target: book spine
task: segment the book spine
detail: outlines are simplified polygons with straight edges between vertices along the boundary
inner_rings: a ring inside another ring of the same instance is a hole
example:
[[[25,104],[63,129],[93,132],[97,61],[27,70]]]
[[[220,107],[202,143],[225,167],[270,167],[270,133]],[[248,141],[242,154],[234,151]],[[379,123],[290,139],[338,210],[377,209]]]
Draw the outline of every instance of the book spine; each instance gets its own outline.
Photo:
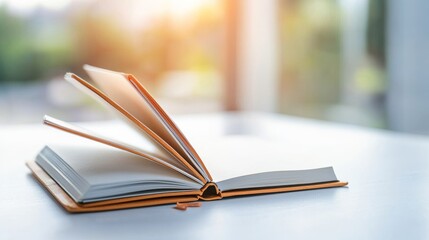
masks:
[[[199,197],[199,199],[204,200],[216,200],[221,199],[223,198],[222,193],[216,184],[217,183],[211,182],[207,182],[201,190],[201,194]]]

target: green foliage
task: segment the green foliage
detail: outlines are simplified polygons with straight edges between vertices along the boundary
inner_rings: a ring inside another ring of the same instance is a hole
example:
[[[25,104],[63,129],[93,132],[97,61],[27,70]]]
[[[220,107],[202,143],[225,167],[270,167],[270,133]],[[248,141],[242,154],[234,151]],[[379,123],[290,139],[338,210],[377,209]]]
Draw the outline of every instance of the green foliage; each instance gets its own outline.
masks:
[[[210,7],[199,9],[186,25],[180,26],[175,25],[174,20],[167,15],[162,15],[149,26],[131,31],[124,29],[124,23],[106,13],[94,13],[93,8],[97,3],[93,5],[83,6],[77,11],[62,13],[37,12],[30,15],[23,16],[11,14],[6,7],[0,7],[0,83],[22,83],[50,78],[60,75],[65,71],[72,71],[83,75],[81,66],[86,63],[121,71],[134,73],[138,78],[151,80],[147,84],[156,83],[167,71],[189,71],[202,72],[213,71],[220,58],[218,49],[213,49],[212,45],[220,45],[221,31],[220,16]]]
[[[326,0],[311,1],[299,0],[283,0],[281,3],[280,13],[281,55],[281,72],[280,89],[281,95],[279,110],[286,113],[299,115],[309,117],[321,117],[326,107],[338,102],[340,90],[340,18],[340,7],[336,1]]]
[[[10,14],[5,7],[0,7],[0,32],[2,33],[0,39],[0,83],[20,83],[34,81],[46,78],[51,76],[53,71],[60,71],[66,67],[73,59],[73,55],[70,48],[71,42],[66,38],[64,38],[65,33],[56,29],[46,32],[39,32],[37,25],[28,19]]]

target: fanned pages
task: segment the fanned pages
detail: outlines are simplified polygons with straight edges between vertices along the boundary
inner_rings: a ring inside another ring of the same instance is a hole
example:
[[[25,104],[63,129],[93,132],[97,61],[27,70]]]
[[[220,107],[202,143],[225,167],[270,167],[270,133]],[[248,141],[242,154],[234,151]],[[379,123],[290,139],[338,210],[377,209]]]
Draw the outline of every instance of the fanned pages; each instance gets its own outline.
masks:
[[[68,73],[65,75],[65,79],[71,83],[76,87],[98,101],[102,103],[102,105],[110,109],[114,109],[118,114],[128,120],[131,125],[136,127],[146,138],[152,140],[159,151],[156,153],[165,153],[161,156],[167,157],[172,156],[178,160],[187,169],[181,168],[181,169],[186,171],[191,172],[198,177],[201,181],[206,182],[206,179],[198,172],[180,155],[167,143],[138,119],[132,115],[125,109],[112,100],[102,92],[81,78],[74,74]],[[161,146],[162,148],[157,147]]]
[[[84,68],[90,77],[107,96],[125,109],[132,115],[164,140],[178,153],[204,176],[208,181],[211,180],[208,175],[193,157],[189,154],[190,150],[177,137],[155,111],[153,106],[150,101],[140,95],[134,88],[128,79],[126,74],[107,70],[87,65],[85,65]]]
[[[147,102],[149,103],[153,110],[157,115],[169,129],[183,146],[187,150],[190,157],[197,163],[201,170],[201,171],[206,173],[207,177],[210,181],[214,181],[211,176],[210,173],[201,159],[195,150],[180,130],[166,113],[149,93],[137,79],[132,75],[128,74],[128,79]]]
[[[35,161],[28,161],[27,165],[35,177],[68,212],[87,212],[111,210],[202,200],[217,200],[228,197],[285,192],[337,187],[349,184],[338,180],[332,167],[298,170],[285,170],[279,165],[273,170],[258,173],[245,171],[248,167],[233,163],[234,159],[219,159],[217,163],[222,165],[226,172],[219,172],[218,166],[209,160],[207,166],[215,167],[214,173],[232,173],[231,168],[239,167],[240,174],[225,177],[215,182],[202,160],[181,131],[156,101],[135,77],[129,74],[121,73],[85,65],[84,67],[99,89],[72,73],[66,74],[65,79],[109,109],[115,112],[130,125],[138,138],[132,138],[119,128],[122,140],[107,128],[101,131],[92,131],[45,115],[44,124],[74,135],[77,140],[70,142],[70,146],[45,146],[37,155]],[[245,152],[253,155],[246,159],[248,166],[259,171],[262,165],[252,164],[252,161],[264,161],[264,164],[269,164],[270,158],[251,157],[256,155],[257,148]],[[240,151],[242,142],[237,146],[227,146]],[[229,153],[215,148],[216,153]],[[273,157],[277,151],[272,151],[269,156]],[[144,140],[144,144],[138,140]]]

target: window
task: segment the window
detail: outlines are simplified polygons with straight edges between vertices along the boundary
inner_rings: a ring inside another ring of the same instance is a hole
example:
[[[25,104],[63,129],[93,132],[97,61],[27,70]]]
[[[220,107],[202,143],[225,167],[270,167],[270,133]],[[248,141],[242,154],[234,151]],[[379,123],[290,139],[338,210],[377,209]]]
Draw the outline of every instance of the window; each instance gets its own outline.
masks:
[[[385,1],[332,1],[326,0],[316,1],[294,0],[282,0],[280,4],[280,38],[281,60],[279,88],[279,112],[307,117],[351,123],[374,127],[387,127],[385,115],[386,75],[385,64],[384,42],[385,30]]]
[[[4,123],[40,122],[44,113],[48,113],[72,121],[81,120],[102,119],[110,117],[104,112],[99,110],[99,106],[62,80],[64,73],[70,71],[86,77],[81,66],[86,63],[110,69],[134,74],[160,101],[172,113],[186,112],[212,111],[221,109],[222,78],[221,65],[224,49],[224,28],[222,2],[213,0],[157,1],[140,1],[134,0],[120,1],[51,1],[35,0],[24,3],[6,0],[0,2],[0,30],[2,34],[0,41],[0,110],[2,117],[0,121]]]

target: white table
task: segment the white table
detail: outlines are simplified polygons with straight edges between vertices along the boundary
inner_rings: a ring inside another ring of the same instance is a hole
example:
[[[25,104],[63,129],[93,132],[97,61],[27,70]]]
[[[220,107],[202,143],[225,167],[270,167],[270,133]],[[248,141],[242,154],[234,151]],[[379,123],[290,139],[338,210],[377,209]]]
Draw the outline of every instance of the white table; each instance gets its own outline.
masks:
[[[44,144],[53,138],[59,142],[63,137],[46,133],[46,127],[39,125],[5,126],[0,128],[0,239],[209,239],[429,239],[429,138],[398,134],[377,130],[367,130],[361,128],[269,114],[247,114],[241,115],[209,114],[182,116],[174,119],[191,140],[203,136],[213,136],[226,133],[233,134],[245,134],[248,126],[242,123],[243,119],[250,119],[261,127],[266,126],[282,137],[285,144],[285,161],[298,158],[301,163],[325,163],[333,166],[339,179],[350,182],[348,187],[225,199],[220,201],[204,202],[202,207],[180,211],[173,209],[171,205],[86,214],[70,214],[63,210],[33,178],[24,164],[26,160],[32,159]],[[197,152],[201,146],[196,145]]]

